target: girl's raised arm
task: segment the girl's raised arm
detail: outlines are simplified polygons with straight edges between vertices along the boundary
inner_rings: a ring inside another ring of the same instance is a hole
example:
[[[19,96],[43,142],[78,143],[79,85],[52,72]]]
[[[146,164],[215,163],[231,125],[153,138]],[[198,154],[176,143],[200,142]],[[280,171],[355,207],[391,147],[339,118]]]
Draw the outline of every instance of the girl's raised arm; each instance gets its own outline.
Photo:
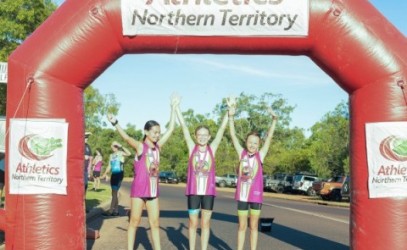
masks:
[[[141,142],[137,141],[129,136],[122,128],[119,124],[117,119],[111,114],[109,114],[107,115],[108,119],[111,123],[116,129],[119,133],[120,135],[123,139],[125,141],[138,152],[142,152],[142,147],[143,147]]]
[[[243,148],[240,144],[238,138],[237,139],[234,123],[234,115],[236,111],[236,102],[235,98],[229,98],[228,100],[229,112],[228,110],[229,118],[229,129],[232,141],[235,149],[239,157],[240,157],[243,150]]]
[[[278,117],[272,109],[270,106],[268,109],[269,114],[272,116],[272,123],[267,133],[267,137],[266,138],[263,146],[260,150],[260,155],[262,159],[261,158],[262,162],[268,151],[271,144],[272,138],[275,130],[276,124]]]
[[[217,133],[215,138],[214,139],[211,144],[211,147],[213,151],[213,155],[215,155],[217,149],[223,137],[224,132],[226,128],[228,120],[228,112],[226,112],[222,121],[222,123]]]
[[[189,153],[190,156],[195,145],[195,144],[190,134],[190,132],[187,126],[186,127],[186,123],[182,114],[179,106],[177,106],[176,110],[176,114],[179,122],[182,129],[185,141],[186,141]]]
[[[171,110],[169,126],[167,130],[162,136],[158,142],[158,144],[160,147],[164,145],[170,137],[174,130],[175,126],[175,111],[177,106],[179,106],[179,101],[180,103],[179,97],[175,95],[172,95],[171,100]]]

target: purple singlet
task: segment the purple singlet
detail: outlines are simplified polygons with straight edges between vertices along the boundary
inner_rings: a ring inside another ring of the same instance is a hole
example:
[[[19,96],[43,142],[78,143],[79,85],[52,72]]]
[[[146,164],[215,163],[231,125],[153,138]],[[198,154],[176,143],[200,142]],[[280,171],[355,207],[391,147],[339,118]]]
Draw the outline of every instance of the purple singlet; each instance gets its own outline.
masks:
[[[94,171],[100,172],[102,168],[103,161],[99,161],[95,164]]]
[[[196,144],[189,159],[188,165],[187,182],[186,191],[185,195],[211,195],[216,196],[215,170],[215,162],[213,154],[210,146],[207,146],[205,152],[199,152],[199,146]]]
[[[247,151],[243,150],[240,161],[236,191],[235,196],[235,200],[247,202],[263,203],[263,169],[261,160],[259,152],[257,152],[253,155],[249,156]]]
[[[155,149],[151,149],[146,143],[143,143],[143,151],[140,159],[137,160],[137,155],[134,164],[134,177],[131,188],[131,197],[150,198],[154,198],[159,196],[158,174],[159,160],[159,148],[157,144]]]

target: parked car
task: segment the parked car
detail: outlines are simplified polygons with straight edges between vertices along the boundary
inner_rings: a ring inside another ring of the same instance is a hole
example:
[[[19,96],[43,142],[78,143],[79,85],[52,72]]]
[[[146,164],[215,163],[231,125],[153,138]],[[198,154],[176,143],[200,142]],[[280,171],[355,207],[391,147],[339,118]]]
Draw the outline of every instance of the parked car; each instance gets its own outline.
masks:
[[[215,179],[216,185],[220,187],[235,187],[237,183],[237,175],[235,174],[228,173],[221,176],[216,176]]]
[[[318,181],[319,180],[317,176],[313,174],[305,173],[301,173],[294,175],[293,182],[293,186],[292,188],[294,192],[302,193],[305,194],[309,195],[313,195],[314,191],[312,187],[314,181]]]
[[[330,179],[326,182],[323,183],[323,187],[320,191],[320,197],[324,200],[341,201],[342,199],[341,189],[347,177],[348,176],[335,176]]]
[[[322,190],[324,183],[328,181],[328,179],[321,179],[317,181],[315,181],[313,182],[312,187],[313,191],[313,195],[319,196],[321,190]]]
[[[272,176],[268,176],[268,177],[264,179],[264,189],[267,191],[272,191],[280,193],[291,192],[292,190],[293,179],[293,175],[282,173],[277,173]]]
[[[175,172],[169,171],[163,171],[159,173],[159,182],[164,183],[173,183],[177,184],[179,183],[179,179]]]

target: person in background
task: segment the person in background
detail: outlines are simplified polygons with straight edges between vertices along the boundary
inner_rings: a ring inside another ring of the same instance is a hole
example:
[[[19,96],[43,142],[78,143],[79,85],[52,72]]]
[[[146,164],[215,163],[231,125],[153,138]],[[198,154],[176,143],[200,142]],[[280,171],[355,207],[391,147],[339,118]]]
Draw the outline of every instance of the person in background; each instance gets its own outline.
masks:
[[[250,215],[250,249],[253,250],[257,249],[258,231],[258,225],[263,199],[263,161],[269,149],[275,128],[277,119],[278,118],[270,106],[268,112],[273,119],[263,146],[259,150],[261,138],[257,132],[250,132],[247,136],[245,142],[245,149],[241,146],[236,135],[233,116],[234,116],[236,109],[236,101],[233,97],[228,100],[229,110],[229,126],[231,138],[235,149],[240,159],[240,164],[238,168],[238,178],[235,196],[235,200],[237,200],[238,217],[239,223],[237,241],[237,249],[240,250],[244,249],[245,233],[247,228],[248,218]]]
[[[4,185],[5,185],[5,152],[1,151],[0,152],[0,207],[4,207],[2,206],[4,205],[2,201]]]
[[[89,173],[91,168],[92,158],[92,153],[91,148],[88,143],[88,140],[90,136],[92,133],[90,132],[86,132],[85,135],[85,145],[84,164],[84,177],[85,195],[88,187]]]
[[[92,157],[92,153],[91,148],[88,143],[89,136],[93,133],[89,132],[85,132],[85,142],[84,165],[84,190],[85,194],[84,196],[86,201],[86,198],[86,194],[88,186],[89,174],[91,167]],[[85,210],[87,214],[89,211],[89,210],[86,205],[86,202],[85,203]]]
[[[147,122],[144,127],[144,137],[141,142],[132,138],[122,129],[114,115],[108,114],[108,119],[116,129],[124,140],[136,151],[136,155],[134,165],[134,176],[131,189],[131,204],[130,219],[128,229],[128,249],[133,250],[136,237],[137,228],[141,220],[144,205],[148,213],[148,219],[151,230],[152,245],[155,250],[161,250],[160,238],[159,215],[159,189],[158,180],[160,157],[160,150],[167,141],[174,130],[175,124],[175,109],[179,104],[179,100],[175,95],[171,99],[171,113],[169,125],[165,133],[161,136],[161,129],[158,122],[151,120]]]
[[[98,191],[98,190],[100,187],[100,178],[102,169],[103,161],[103,157],[100,148],[97,148],[94,155],[92,165],[93,166],[92,169],[93,180],[94,186],[93,184],[94,190],[94,191]]]
[[[104,216],[119,216],[119,201],[118,196],[122,181],[124,177],[124,167],[125,157],[131,156],[131,152],[120,144],[118,142],[114,141],[111,146],[113,152],[110,156],[109,160],[109,164],[105,172],[101,178],[106,178],[108,173],[111,173],[110,179],[110,183],[112,191],[112,198],[111,202],[110,209],[102,214]]]
[[[189,249],[195,249],[196,243],[196,233],[199,222],[199,213],[201,212],[201,249],[207,249],[210,235],[210,221],[213,209],[216,193],[215,170],[215,154],[222,139],[225,130],[227,126],[228,114],[226,113],[215,137],[213,141],[209,144],[211,137],[210,131],[208,127],[203,125],[198,126],[195,130],[194,137],[196,142],[193,140],[187,127],[179,107],[176,110],[177,117],[181,126],[188,149],[189,153],[189,158],[187,172],[187,179],[186,192],[189,217]]]

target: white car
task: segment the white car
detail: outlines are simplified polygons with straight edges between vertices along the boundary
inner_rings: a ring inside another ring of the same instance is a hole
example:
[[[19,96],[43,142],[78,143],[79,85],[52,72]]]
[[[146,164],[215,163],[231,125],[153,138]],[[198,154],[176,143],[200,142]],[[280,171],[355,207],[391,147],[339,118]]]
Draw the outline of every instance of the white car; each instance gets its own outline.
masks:
[[[294,192],[302,193],[306,194],[311,195],[313,191],[313,189],[312,185],[314,181],[318,181],[319,180],[316,176],[308,174],[296,174],[293,179],[293,186],[292,188]]]

